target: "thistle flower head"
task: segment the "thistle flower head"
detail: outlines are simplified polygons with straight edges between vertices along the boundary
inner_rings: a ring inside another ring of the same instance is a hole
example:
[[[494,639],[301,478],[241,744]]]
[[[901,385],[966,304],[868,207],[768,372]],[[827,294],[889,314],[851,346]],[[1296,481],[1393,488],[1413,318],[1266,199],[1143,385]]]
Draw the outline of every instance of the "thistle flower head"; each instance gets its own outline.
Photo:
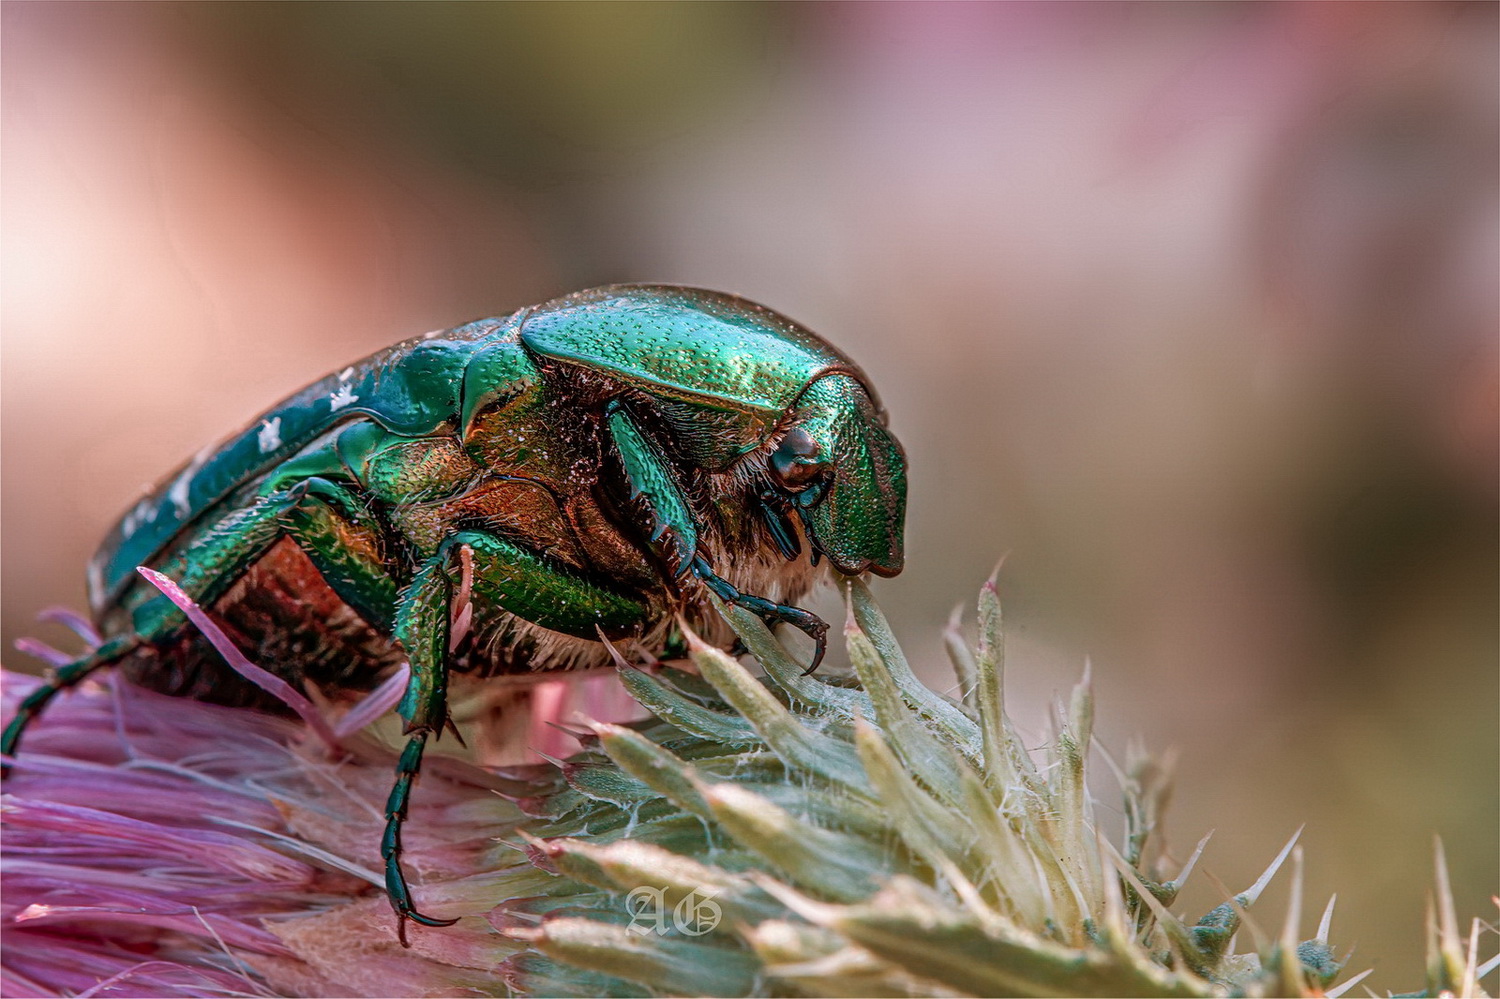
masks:
[[[1300,939],[1300,857],[1291,842],[1263,878],[1195,921],[1171,911],[1203,844],[1182,867],[1166,868],[1155,840],[1167,789],[1164,768],[1134,750],[1117,769],[1125,796],[1125,837],[1115,846],[1097,833],[1087,781],[1094,704],[1087,678],[1077,686],[1045,751],[1025,748],[1005,712],[1000,608],[992,585],[981,593],[978,644],[948,637],[965,696],[955,702],[919,683],[866,588],[850,582],[845,633],[853,677],[808,677],[753,614],[721,608],[766,675],[689,635],[694,670],[620,668],[617,681],[651,717],[627,725],[560,715],[560,693],[537,718],[576,732],[583,750],[559,762],[496,771],[432,753],[406,823],[406,861],[422,910],[460,921],[447,929],[411,928],[412,949],[402,950],[374,863],[395,754],[376,730],[356,731],[388,704],[391,692],[317,725],[152,695],[119,682],[87,684],[60,700],[30,735],[5,791],[3,990],[8,995],[781,995],[1341,995],[1342,966],[1328,940],[1330,908],[1312,939]],[[1462,939],[1449,905],[1434,908],[1429,989],[1479,995],[1478,935]],[[1267,881],[1290,858],[1294,901],[1278,935],[1246,923]],[[6,674],[5,705],[10,711],[36,680]],[[1236,952],[1245,927],[1259,937],[1250,953]]]

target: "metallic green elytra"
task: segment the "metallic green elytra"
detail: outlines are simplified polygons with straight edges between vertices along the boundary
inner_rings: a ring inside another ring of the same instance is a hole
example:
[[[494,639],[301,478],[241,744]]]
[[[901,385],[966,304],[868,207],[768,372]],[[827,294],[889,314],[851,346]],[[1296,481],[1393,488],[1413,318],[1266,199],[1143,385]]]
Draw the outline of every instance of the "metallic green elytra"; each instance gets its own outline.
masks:
[[[27,698],[5,731],[0,749],[13,756],[25,726],[56,693],[106,664],[153,688],[225,703],[267,705],[267,698],[229,669],[177,608],[135,571],[143,565],[165,574],[213,616],[256,663],[296,684],[312,682],[331,694],[369,689],[407,661],[412,677],[399,709],[409,736],[386,812],[385,881],[404,941],[405,920],[445,925],[415,910],[400,866],[400,831],[427,737],[448,725],[446,694],[451,676],[512,677],[609,664],[605,640],[632,638],[654,656],[676,647],[678,616],[708,640],[727,646],[733,637],[710,605],[709,593],[809,633],[822,657],[827,625],[797,605],[823,572],[897,574],[903,566],[905,457],[865,376],[848,357],[793,321],[738,297],[696,289],[645,285],[603,287],[401,343],[313,384],[265,413],[229,442],[205,450],[136,505],[115,527],[90,565],[89,597],[103,644]]]

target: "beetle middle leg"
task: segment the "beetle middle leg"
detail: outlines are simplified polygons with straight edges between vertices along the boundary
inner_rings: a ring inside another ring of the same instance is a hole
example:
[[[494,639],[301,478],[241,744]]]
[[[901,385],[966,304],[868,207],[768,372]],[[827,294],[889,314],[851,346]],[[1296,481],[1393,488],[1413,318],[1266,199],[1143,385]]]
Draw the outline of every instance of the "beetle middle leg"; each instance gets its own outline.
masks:
[[[412,786],[418,775],[427,738],[432,732],[441,730],[447,721],[447,659],[450,621],[449,609],[453,594],[450,570],[458,568],[457,547],[446,547],[421,567],[397,607],[395,637],[407,654],[411,669],[407,689],[397,709],[403,719],[408,740],[397,764],[396,778],[385,807],[386,824],[381,844],[388,898],[397,917],[398,936],[403,946],[409,946],[405,922],[409,919],[426,926],[447,926],[457,922],[457,918],[441,919],[422,914],[415,908],[401,865],[401,832],[408,810]]]
[[[595,626],[618,632],[641,623],[646,606],[634,597],[607,589],[539,553],[491,532],[474,530],[455,533],[420,567],[396,608],[394,634],[410,660],[411,678],[398,708],[408,739],[397,766],[396,779],[385,808],[386,825],[382,845],[387,893],[398,920],[398,936],[406,944],[405,922],[409,919],[425,926],[445,926],[457,921],[426,916],[415,908],[400,862],[402,850],[401,832],[428,737],[447,725],[447,680],[452,606],[464,549],[473,555],[473,591],[479,599],[532,624],[581,637],[593,638]]]

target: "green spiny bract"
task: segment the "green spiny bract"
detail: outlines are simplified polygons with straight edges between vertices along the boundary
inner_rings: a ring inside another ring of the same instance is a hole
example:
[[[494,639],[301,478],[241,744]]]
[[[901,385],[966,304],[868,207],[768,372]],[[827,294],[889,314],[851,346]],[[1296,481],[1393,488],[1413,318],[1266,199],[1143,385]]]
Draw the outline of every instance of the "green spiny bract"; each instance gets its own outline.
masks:
[[[759,679],[731,656],[693,639],[691,653],[700,673],[621,671],[628,689],[658,717],[632,727],[593,724],[594,742],[559,770],[548,814],[524,829],[525,850],[556,877],[543,892],[500,904],[489,920],[527,948],[503,966],[511,987],[528,994],[644,994],[884,996],[1317,994],[1343,970],[1327,945],[1327,919],[1314,940],[1268,940],[1259,955],[1233,952],[1243,917],[1292,848],[1291,843],[1254,887],[1190,924],[1167,911],[1192,864],[1172,878],[1145,861],[1166,787],[1159,767],[1135,752],[1122,776],[1127,824],[1123,854],[1097,836],[1085,779],[1093,710],[1087,678],[1076,687],[1045,759],[1038,760],[1020,741],[1004,710],[999,602],[992,584],[982,590],[978,649],[950,642],[960,677],[973,685],[958,702],[937,695],[916,680],[867,588],[851,580],[845,639],[858,681],[807,677],[756,617],[730,605],[721,608],[767,675]]]

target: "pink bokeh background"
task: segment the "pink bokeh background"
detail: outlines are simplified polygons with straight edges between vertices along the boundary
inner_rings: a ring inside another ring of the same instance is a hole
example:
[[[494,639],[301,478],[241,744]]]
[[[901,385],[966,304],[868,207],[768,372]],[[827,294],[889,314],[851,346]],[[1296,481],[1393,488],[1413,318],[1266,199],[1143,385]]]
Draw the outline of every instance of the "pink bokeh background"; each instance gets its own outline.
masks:
[[[1494,5],[1316,4],[358,5],[6,4],[3,23],[3,627],[7,648],[48,604],[82,605],[82,565],[110,523],[154,479],[292,389],[399,338],[612,280],[665,280],[737,290],[802,320],[851,351],[876,380],[912,462],[907,572],[878,591],[926,678],[947,686],[939,631],[1003,555],[1013,701],[1020,726],[1045,739],[1047,703],[1092,660],[1106,746],[1136,735],[1179,752],[1179,791],[1168,829],[1184,852],[1209,827],[1218,830],[1204,863],[1229,885],[1245,884],[1304,821],[1311,898],[1341,893],[1334,938],[1358,943],[1376,989],[1414,987],[1433,833],[1447,844],[1462,913],[1493,918],[1500,845],[1497,684],[1497,25]]]

